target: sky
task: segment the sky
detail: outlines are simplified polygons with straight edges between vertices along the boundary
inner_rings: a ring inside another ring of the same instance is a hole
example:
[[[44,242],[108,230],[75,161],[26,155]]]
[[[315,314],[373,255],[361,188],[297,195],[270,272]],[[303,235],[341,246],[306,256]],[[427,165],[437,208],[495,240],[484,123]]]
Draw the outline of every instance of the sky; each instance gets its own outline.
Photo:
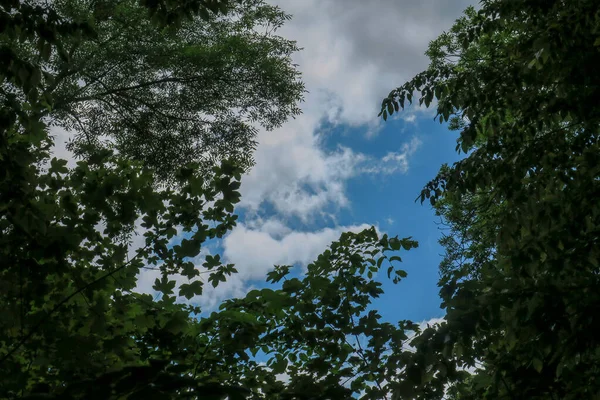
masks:
[[[384,284],[386,293],[375,305],[387,320],[410,319],[420,321],[442,316],[437,285],[441,249],[437,243],[440,234],[432,208],[414,201],[423,186],[434,177],[442,163],[456,161],[456,134],[433,120],[434,111],[414,108],[385,123],[377,117],[381,101],[391,90],[427,67],[425,52],[430,41],[449,28],[471,2],[462,0],[301,0],[275,0],[276,4],[293,16],[278,33],[297,42],[302,50],[294,57],[309,92],[302,106],[303,114],[275,131],[259,133],[256,166],[242,180],[241,222],[225,240],[223,255],[238,266],[242,280],[231,291],[244,291],[253,280],[261,280],[273,264],[308,264],[345,230],[357,231],[372,225],[392,236],[412,236],[421,246],[403,255],[403,267],[410,275],[398,285]]]
[[[442,316],[437,285],[441,248],[437,243],[440,233],[431,206],[414,202],[422,187],[435,175],[442,163],[451,163],[459,159],[455,149],[457,135],[433,120],[434,111],[414,107],[384,122],[377,116],[382,99],[393,89],[427,67],[426,49],[429,42],[451,26],[453,22],[473,0],[268,0],[293,16],[278,32],[280,36],[297,41],[302,50],[294,56],[308,91],[301,106],[303,113],[276,130],[259,132],[255,167],[242,178],[242,202],[236,207],[241,221],[222,241],[211,246],[207,251],[220,253],[225,261],[235,263],[239,273],[214,290],[206,285],[205,295],[191,300],[208,309],[217,306],[223,299],[242,295],[253,288],[260,287],[272,265],[282,264],[304,266],[312,261],[345,231],[359,231],[372,225],[392,236],[413,237],[421,246],[403,255],[403,267],[409,276],[397,285],[384,283],[385,293],[375,305],[385,320],[394,321],[405,319],[424,321]],[[149,271],[140,276],[139,289],[150,293],[155,276]]]

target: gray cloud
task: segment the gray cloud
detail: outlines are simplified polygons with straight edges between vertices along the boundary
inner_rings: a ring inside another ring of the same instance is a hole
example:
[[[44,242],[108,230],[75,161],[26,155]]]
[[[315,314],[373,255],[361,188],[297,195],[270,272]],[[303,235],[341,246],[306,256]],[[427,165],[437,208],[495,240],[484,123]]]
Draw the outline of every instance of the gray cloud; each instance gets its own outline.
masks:
[[[279,32],[281,36],[298,41],[303,50],[295,56],[309,92],[303,105],[303,115],[273,132],[260,132],[256,158],[257,164],[242,182],[242,205],[255,209],[265,202],[271,203],[280,214],[296,214],[304,219],[318,214],[329,205],[346,206],[349,202],[345,195],[345,182],[361,172],[383,173],[406,172],[409,167],[409,157],[416,148],[414,141],[404,145],[413,150],[389,154],[386,159],[373,160],[371,156],[351,149],[341,149],[333,152],[324,150],[321,144],[321,122],[325,120],[333,124],[364,128],[365,135],[374,135],[383,125],[377,116],[381,99],[392,89],[428,65],[424,53],[429,42],[449,27],[468,5],[470,1],[412,0],[273,0],[276,4],[293,16]],[[410,121],[430,115],[425,109],[415,108],[396,117]],[[365,171],[365,163],[373,167]],[[308,185],[313,192],[303,190]]]
[[[450,27],[453,22],[472,1],[460,0],[377,0],[373,1],[355,0],[325,0],[329,7],[331,21],[339,28],[340,34],[347,38],[353,45],[353,59],[358,63],[376,63],[382,70],[401,75],[417,73],[426,63],[424,52],[429,42],[444,30]]]
[[[367,82],[372,87],[353,91],[358,95],[368,96],[369,110],[377,106],[381,97],[385,96],[389,91],[427,66],[427,60],[424,53],[430,41],[449,28],[467,6],[474,4],[474,0],[274,0],[275,3],[294,16],[282,30],[284,36],[297,40],[300,46],[304,48],[304,54],[299,55],[299,61],[310,88],[315,67],[313,61],[321,60],[322,74],[329,78],[328,69],[343,69],[339,75],[343,78],[348,77],[348,71],[368,71],[377,76],[377,81]],[[347,79],[344,84],[350,86],[367,83]],[[328,61],[323,67],[322,59]],[[344,94],[352,94],[347,89]]]

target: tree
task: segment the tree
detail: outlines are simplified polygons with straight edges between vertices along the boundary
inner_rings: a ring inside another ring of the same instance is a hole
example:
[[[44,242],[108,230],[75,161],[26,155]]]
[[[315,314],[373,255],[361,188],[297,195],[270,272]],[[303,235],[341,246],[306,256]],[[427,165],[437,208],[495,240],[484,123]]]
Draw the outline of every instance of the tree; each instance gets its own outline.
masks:
[[[53,2],[44,7],[18,1],[1,10],[8,27],[2,35],[2,50],[11,57],[2,60],[2,122],[0,133],[0,364],[3,374],[0,384],[0,398],[57,399],[138,399],[143,398],[250,399],[338,399],[361,393],[366,400],[383,397],[402,360],[394,355],[417,327],[406,320],[396,326],[383,322],[369,303],[380,294],[379,270],[385,266],[388,278],[398,281],[407,274],[395,267],[401,258],[393,253],[417,246],[410,238],[380,236],[373,227],[358,234],[346,233],[312,264],[301,280],[291,267],[279,266],[267,277],[274,287],[248,293],[245,298],[229,301],[213,314],[199,317],[200,308],[179,302],[200,295],[206,281],[216,287],[237,269],[223,262],[218,255],[202,256],[207,274],[202,276],[195,264],[205,241],[221,237],[235,225],[234,204],[239,200],[240,160],[226,160],[206,174],[206,165],[191,163],[168,171],[176,184],[172,187],[157,187],[154,165],[102,147],[88,148],[74,168],[67,168],[67,161],[49,157],[51,139],[45,122],[49,117],[82,118],[89,102],[65,112],[65,93],[82,87],[66,85],[65,68],[81,49],[97,49],[103,23],[92,20],[79,23],[74,2]],[[138,274],[146,268],[161,272],[154,285],[161,298],[135,293]],[[140,17],[139,9],[127,1],[124,15],[92,8],[95,17]],[[130,255],[128,249],[137,221],[145,229],[143,246]],[[222,23],[207,17],[215,26],[228,27],[252,23],[258,18],[276,18],[281,14],[261,16],[249,14],[248,19]],[[153,9],[167,10],[169,15],[179,15],[178,2],[152,2]],[[291,377],[288,383],[278,380],[274,374],[287,372]],[[185,2],[191,7],[210,2]],[[157,31],[171,39],[169,30]],[[273,13],[274,8],[256,8]],[[16,33],[24,35],[17,44]],[[94,72],[92,63],[84,67]]]
[[[130,161],[119,159],[107,153],[97,155],[86,162],[80,161],[74,170],[67,169],[65,160],[52,159],[47,173],[38,173],[36,181],[22,183],[20,190],[25,193],[18,204],[4,203],[0,227],[2,248],[2,319],[0,361],[6,374],[0,387],[3,399],[34,392],[61,394],[67,383],[92,378],[111,369],[145,366],[155,358],[160,365],[189,321],[192,308],[177,305],[167,297],[156,303],[150,296],[133,293],[139,271],[143,268],[159,268],[163,274],[162,280],[157,279],[156,287],[170,294],[174,288],[167,277],[175,272],[192,279],[199,273],[186,258],[195,255],[205,239],[220,236],[235,223],[231,205],[240,195],[236,192],[240,171],[226,164],[215,172],[216,178],[203,188],[202,179],[189,168],[178,175],[182,190],[175,192],[171,190],[154,191],[152,173]],[[146,230],[145,245],[132,259],[128,257],[128,242],[137,218],[142,218]],[[184,231],[196,230],[193,237],[170,249],[167,243],[177,232],[174,226],[183,226]],[[221,274],[231,274],[233,268],[218,263],[209,279],[213,280]],[[201,284],[193,282],[184,286],[184,291],[201,292]],[[219,195],[213,207],[202,207],[204,202],[213,200]],[[96,389],[96,398],[110,398],[105,393]],[[126,393],[134,388],[126,386],[115,389]],[[98,223],[106,227],[98,231]],[[214,228],[205,225],[212,221]]]
[[[0,128],[7,129],[22,111],[15,96],[24,95],[25,99],[34,103],[38,101],[42,84],[42,76],[44,71],[40,63],[48,60],[54,50],[63,59],[69,59],[60,41],[75,37],[86,40],[95,38],[96,34],[89,21],[73,21],[60,16],[55,7],[49,3],[41,4],[34,1],[23,1],[15,0],[4,2],[0,5],[1,39],[0,45],[1,57],[0,71],[2,78],[2,92],[3,110]],[[229,0],[194,0],[183,3],[166,0],[141,1],[159,27],[164,27],[171,23],[178,23],[182,18],[197,15],[209,20],[211,13],[226,13],[231,3]],[[37,49],[38,55],[28,59],[15,50],[16,39],[19,43],[28,42],[30,49]],[[51,94],[46,91],[39,104],[47,108],[51,102]],[[241,0],[231,0],[237,2]]]
[[[47,173],[36,169],[37,180],[21,182],[20,192],[26,193],[19,204],[3,204],[1,248],[4,262],[2,270],[0,360],[5,372],[0,389],[3,398],[136,399],[151,396],[155,398],[240,398],[323,399],[344,398],[364,390],[368,399],[382,398],[402,359],[392,357],[394,348],[401,347],[416,326],[404,320],[397,327],[380,321],[380,316],[369,307],[371,299],[381,295],[380,282],[373,278],[386,261],[387,275],[397,281],[407,273],[394,267],[400,258],[388,253],[417,246],[411,239],[380,237],[373,228],[358,234],[345,234],[314,262],[303,280],[290,276],[290,267],[279,267],[268,276],[273,283],[285,279],[281,288],[250,292],[245,298],[227,302],[216,312],[199,320],[194,317],[201,309],[176,303],[178,296],[190,298],[201,293],[204,282],[191,259],[198,255],[205,240],[221,236],[236,223],[232,204],[238,200],[240,169],[226,164],[214,171],[215,178],[206,185],[193,167],[183,169],[177,176],[180,190],[156,190],[151,171],[137,163],[103,152],[69,170],[64,160],[51,159]],[[154,288],[162,294],[160,301],[134,292],[138,272],[149,267],[161,270],[161,278],[156,280]],[[232,265],[224,265],[218,256],[206,256],[204,265],[210,273],[207,280],[215,286],[236,270]],[[133,227],[137,219],[143,220],[145,244],[131,259],[126,252]],[[176,225],[192,236],[169,245],[177,233]],[[276,380],[274,374],[288,371],[291,378],[287,385]],[[188,283],[177,285],[173,277],[179,275],[189,278]],[[260,351],[268,361],[265,367],[254,356]],[[94,228],[100,223],[106,227],[102,232]]]
[[[398,398],[440,398],[449,387],[458,398],[527,398],[560,399],[594,398],[600,391],[597,375],[600,366],[598,330],[599,222],[598,196],[599,186],[598,151],[600,80],[592,71],[600,60],[600,11],[596,1],[483,0],[479,10],[469,9],[450,31],[431,43],[429,52],[431,67],[394,91],[383,101],[381,114],[384,119],[410,102],[415,91],[420,95],[419,102],[428,106],[437,98],[437,119],[460,131],[457,150],[468,153],[464,159],[442,170],[422,191],[420,200],[429,199],[450,226],[453,239],[442,239],[447,251],[439,290],[447,313],[445,324],[425,330],[413,342],[416,350],[401,375],[396,390]],[[473,376],[447,374],[448,368],[478,368]]]
[[[159,179],[168,181],[176,167],[195,161],[206,174],[223,159],[236,160],[244,169],[251,166],[257,126],[272,129],[299,112],[297,105],[305,91],[290,57],[297,49],[294,43],[273,34],[290,16],[259,0],[220,3],[225,15],[212,14],[201,8],[198,16],[181,19],[161,30],[148,18],[146,9],[135,1],[93,0],[62,0],[51,3],[57,19],[85,24],[93,34],[93,40],[82,40],[81,35],[62,35],[55,52],[45,44],[34,48],[35,41],[19,42],[16,38],[7,40],[10,48],[27,64],[37,63],[42,72],[34,75],[45,95],[52,95],[52,107],[43,113],[50,124],[59,126],[76,133],[69,147],[80,157],[102,148],[114,148],[123,156],[142,161],[154,170]],[[2,91],[11,92],[5,85]]]

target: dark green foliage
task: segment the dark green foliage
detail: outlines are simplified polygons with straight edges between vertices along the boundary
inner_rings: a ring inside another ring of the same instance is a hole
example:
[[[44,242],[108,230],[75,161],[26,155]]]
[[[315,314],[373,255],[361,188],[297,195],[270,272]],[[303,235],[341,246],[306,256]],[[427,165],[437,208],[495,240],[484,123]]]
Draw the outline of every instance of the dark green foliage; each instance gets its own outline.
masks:
[[[430,44],[430,68],[393,92],[382,104],[383,119],[404,107],[416,90],[427,107],[437,98],[438,119],[461,131],[458,148],[469,156],[441,170],[419,197],[431,201],[450,233],[441,240],[447,251],[441,268],[440,293],[447,315],[444,323],[421,330],[411,321],[383,322],[370,303],[381,294],[381,274],[396,282],[407,275],[396,267],[398,252],[416,247],[414,240],[380,237],[375,229],[343,234],[298,278],[290,266],[277,266],[267,277],[272,286],[223,303],[216,312],[198,317],[199,307],[177,303],[201,295],[205,282],[217,287],[237,270],[217,255],[205,256],[203,277],[194,264],[207,240],[223,237],[235,224],[234,204],[239,201],[240,176],[248,161],[243,143],[213,131],[224,143],[199,135],[196,124],[160,123],[189,112],[222,116],[241,137],[252,137],[253,128],[230,113],[239,111],[269,128],[293,113],[302,89],[288,58],[295,45],[281,39],[249,33],[258,21],[281,23],[286,15],[258,1],[228,2],[205,1],[101,2],[90,3],[65,0],[44,4],[17,2],[2,4],[2,102],[0,139],[0,398],[106,399],[173,398],[216,399],[382,399],[391,393],[398,399],[594,398],[600,393],[598,340],[600,191],[598,146],[600,82],[595,70],[600,60],[600,10],[594,0],[488,0],[476,11],[470,8],[452,29]],[[81,135],[74,145],[84,159],[68,169],[65,160],[49,159],[46,121],[78,123],[81,118]],[[146,268],[161,272],[153,285],[160,297],[135,293],[139,273]],[[189,87],[166,76],[158,96],[147,84],[157,71],[172,67],[180,80],[195,74]],[[214,158],[199,150],[192,160],[178,157],[197,139],[214,145]],[[106,46],[112,32],[118,38],[122,30],[132,33],[135,45]],[[233,91],[222,83],[240,70],[252,79]],[[143,245],[130,255],[129,246],[138,222],[145,229]],[[106,132],[116,142],[116,153],[96,140]],[[168,177],[176,189],[159,188],[155,183]],[[244,88],[271,96],[264,104]],[[172,64],[154,55],[168,53]],[[135,135],[138,128],[157,136]],[[83,92],[78,80],[89,79]],[[211,64],[202,71],[191,67]]]
[[[154,191],[152,172],[106,153],[94,160],[79,163],[75,169],[69,171],[60,160],[52,159],[47,173],[38,171],[33,185],[22,182],[20,202],[4,203],[0,226],[2,301],[1,317],[2,329],[0,361],[6,374],[0,386],[2,397],[33,389],[37,383],[43,383],[52,392],[59,391],[65,382],[90,378],[107,370],[130,365],[142,365],[154,357],[162,358],[169,352],[157,345],[167,339],[174,343],[190,323],[187,308],[174,304],[170,298],[175,282],[169,279],[170,274],[181,274],[193,281],[188,290],[198,294],[202,286],[197,279],[197,270],[187,268],[189,254],[166,246],[176,233],[174,226],[183,226],[184,231],[194,231],[192,238],[202,237],[187,249],[196,254],[205,240],[219,236],[235,224],[235,217],[225,210],[230,203],[223,201],[209,208],[203,205],[217,196],[225,196],[232,184],[231,173],[239,178],[240,170],[234,169],[226,175],[222,172],[227,166],[215,169],[215,177],[200,194],[193,194],[195,174],[180,177],[181,190]],[[155,302],[150,296],[135,294],[137,275],[142,268],[159,268],[164,279],[156,284],[156,289],[166,294],[161,301]],[[128,256],[127,245],[138,218],[143,220],[145,243],[132,257]]]
[[[357,234],[346,233],[309,267],[304,279],[288,278],[289,267],[277,267],[269,276],[270,282],[284,281],[280,290],[264,289],[222,304],[219,311],[199,320],[191,318],[200,309],[175,303],[177,293],[189,297],[201,294],[203,284],[188,258],[197,255],[204,241],[221,235],[235,225],[235,217],[227,211],[232,202],[218,199],[212,207],[205,204],[218,198],[236,198],[240,170],[227,164],[214,170],[214,179],[199,187],[194,169],[183,169],[178,175],[180,190],[155,191],[151,173],[130,161],[123,161],[107,152],[68,170],[61,160],[52,159],[47,172],[36,170],[36,187],[22,186],[27,195],[17,204],[6,204],[2,216],[2,277],[0,359],[5,375],[0,386],[2,397],[97,399],[135,399],[150,395],[160,398],[198,398],[202,399],[247,398],[344,398],[363,390],[367,399],[379,398],[388,391],[386,381],[393,378],[401,360],[391,356],[416,327],[407,321],[396,327],[381,320],[368,304],[382,293],[381,283],[373,279],[384,266],[389,276],[406,276],[394,266],[400,257],[386,254],[417,246],[411,239],[379,237],[373,228]],[[163,295],[160,301],[134,292],[137,274],[145,268],[158,268],[162,274],[153,287]],[[218,256],[207,256],[204,265],[211,273],[207,281],[221,281],[236,270],[222,264]],[[132,257],[127,255],[127,244],[136,220],[143,220],[145,243]],[[192,236],[174,247],[167,246],[176,233],[174,226],[180,226]],[[291,380],[287,386],[276,380],[274,374],[288,372]],[[267,366],[257,363],[252,356],[261,351],[269,360]],[[172,276],[183,275],[191,281],[178,287]],[[342,384],[352,379],[350,389]]]
[[[441,398],[441,387],[451,385],[457,399],[571,399],[594,398],[600,393],[598,374],[600,366],[598,334],[599,274],[599,168],[600,78],[596,71],[600,58],[600,8],[597,1],[482,0],[480,10],[469,9],[450,31],[431,43],[429,53],[431,67],[391,93],[383,102],[381,115],[385,118],[406,105],[416,90],[420,95],[419,102],[428,106],[436,99],[439,122],[451,121],[451,128],[461,130],[457,148],[469,154],[464,160],[443,169],[423,190],[420,200],[430,199],[451,230],[441,243],[447,248],[439,287],[448,322],[419,336],[417,348],[401,378],[404,382],[398,386],[398,398]],[[472,379],[446,373],[448,367],[479,367]]]
[[[159,19],[157,28],[147,23],[142,9],[132,3],[58,1],[29,9],[28,3],[15,3],[1,12],[10,23],[1,36],[3,49],[12,51],[2,70],[3,117],[0,138],[0,398],[65,399],[341,399],[361,393],[366,400],[383,397],[403,360],[394,353],[418,327],[406,320],[396,326],[382,322],[369,303],[381,294],[380,269],[384,267],[388,277],[396,283],[407,274],[396,268],[398,251],[416,246],[413,240],[382,237],[373,228],[357,234],[346,233],[310,266],[303,279],[292,277],[292,267],[277,267],[268,277],[274,288],[250,292],[246,297],[223,303],[218,311],[199,319],[200,307],[177,303],[201,295],[206,281],[216,287],[237,271],[233,265],[223,263],[218,255],[205,256],[205,276],[194,265],[206,241],[224,236],[235,224],[234,205],[238,200],[243,161],[230,151],[208,162],[159,165],[174,182],[174,189],[156,186],[158,166],[143,154],[145,142],[132,142],[133,158],[122,142],[116,152],[95,144],[93,137],[74,168],[67,168],[67,161],[49,157],[50,140],[45,122],[87,118],[84,128],[117,136],[144,125],[141,118],[130,125],[98,106],[125,84],[137,84],[153,72],[144,68],[165,68],[164,59],[153,60],[153,49],[167,50],[184,73],[204,73],[203,79],[223,96],[236,95],[248,106],[241,111],[267,126],[275,126],[293,111],[302,89],[287,58],[294,47],[290,42],[248,33],[257,20],[277,25],[287,17],[276,9],[251,0],[224,10],[243,19],[235,21],[205,14],[192,3],[154,2],[145,5],[174,16],[190,7],[207,21],[205,26],[194,18],[192,23]],[[148,44],[101,46],[109,33],[121,34],[120,29],[147,36]],[[212,111],[185,101],[213,101],[190,89],[189,97],[176,100],[165,97],[156,107],[190,106],[189,112]],[[136,293],[139,274],[148,269],[160,271],[153,287],[160,297]],[[245,88],[258,93],[218,85],[245,66],[249,69]],[[94,87],[82,90],[77,80],[91,73],[113,89]],[[155,101],[150,90],[141,93],[133,90],[124,95],[149,96],[131,106],[135,116],[144,102]],[[211,110],[229,116],[227,108],[241,105],[230,98]],[[133,252],[128,245],[143,227],[143,244]],[[168,154],[174,143],[157,137],[158,151]],[[21,19],[29,10],[42,16],[33,25]],[[194,71],[195,61],[211,62],[206,71]],[[175,123],[161,133],[180,134]],[[287,384],[276,377],[284,372],[291,376]],[[120,71],[112,78],[105,68]],[[68,100],[77,93],[85,99]],[[108,66],[122,58],[123,65]],[[53,32],[41,40],[46,28]],[[269,96],[280,105],[268,104]]]
[[[46,86],[53,86],[53,73],[56,69],[43,68],[43,63],[48,62],[53,54],[63,61],[68,61],[72,55],[64,41],[79,43],[82,40],[98,39],[98,32],[90,19],[78,19],[73,15],[62,15],[59,9],[62,2],[44,3],[32,0],[5,0],[0,5],[0,78],[3,106],[0,121],[0,129],[4,130],[13,123],[15,118],[22,115],[24,111],[18,101],[20,96],[24,94],[26,101],[37,102],[46,109],[52,104],[51,95],[52,90],[47,90],[43,82],[48,81]],[[240,0],[201,0],[184,2],[154,0],[141,2],[161,27],[168,23],[177,25],[185,16],[198,15],[207,20],[212,19],[212,14],[225,13],[235,3],[240,3]],[[104,5],[111,2],[93,2],[93,10],[105,9]]]
[[[41,97],[45,109],[37,111],[49,122],[75,133],[70,147],[77,155],[86,157],[101,148],[114,148],[123,156],[142,161],[162,180],[171,182],[175,168],[196,161],[204,174],[210,173],[212,166],[225,159],[235,160],[243,169],[251,166],[258,125],[271,129],[300,112],[297,105],[305,91],[290,57],[297,49],[294,43],[273,34],[290,16],[261,0],[246,0],[238,2],[220,2],[226,15],[214,14],[196,9],[199,16],[175,20],[163,29],[148,18],[146,10],[135,1],[91,0],[59,0],[44,8],[37,6],[37,12],[50,14],[58,24],[48,43],[41,34],[22,35],[19,41],[14,34],[3,34],[1,42],[13,59],[9,67],[16,83],[33,96]],[[9,78],[2,86],[1,99],[6,102],[17,94]],[[170,2],[152,3],[153,10],[173,7],[173,13],[183,12],[194,5],[178,7]],[[164,10],[154,15],[169,19]]]
[[[270,384],[262,390],[273,398],[290,399],[333,399],[348,398],[353,394],[364,392],[364,399],[378,399],[389,393],[388,382],[394,378],[401,361],[394,356],[394,350],[399,349],[417,327],[406,320],[396,326],[380,321],[380,315],[368,305],[382,293],[381,283],[372,277],[382,272],[378,266],[385,265],[389,275],[404,276],[404,271],[396,269],[396,262],[387,254],[399,251],[401,247],[407,250],[418,245],[409,238],[405,239],[378,237],[375,227],[356,234],[346,232],[309,266],[304,279],[288,278],[290,267],[279,266],[267,276],[272,283],[283,282],[280,290],[265,289],[252,291],[243,299],[228,301],[221,305],[220,312],[201,322],[215,328],[227,321],[229,331],[233,327],[232,322],[237,320],[238,329],[223,334],[220,327],[220,342],[224,349],[240,348],[237,356],[243,359],[248,357],[243,350],[255,354],[260,351],[269,355],[268,365],[276,373],[288,372],[290,381],[287,387]],[[235,357],[228,361],[226,352],[219,356],[229,365],[235,364]],[[252,377],[242,384],[251,389],[257,378]],[[255,368],[250,364],[242,364],[236,368]],[[242,369],[241,374],[251,376],[252,372]]]

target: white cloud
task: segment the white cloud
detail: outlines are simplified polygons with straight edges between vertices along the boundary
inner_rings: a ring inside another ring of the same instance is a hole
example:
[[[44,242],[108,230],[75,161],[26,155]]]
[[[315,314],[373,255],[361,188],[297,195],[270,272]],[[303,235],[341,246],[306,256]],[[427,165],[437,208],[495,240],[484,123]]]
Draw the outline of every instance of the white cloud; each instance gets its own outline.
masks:
[[[253,219],[249,219],[246,223],[246,228],[252,230],[260,230],[266,233],[272,237],[278,239],[278,240],[282,238],[293,231],[283,223],[283,222],[276,218],[264,219],[260,217],[257,217]]]
[[[365,124],[378,125],[377,115],[381,100],[390,90],[426,67],[427,60],[424,54],[429,42],[448,27],[472,1],[460,0],[441,2],[437,0],[381,0],[373,1],[351,0],[277,0],[273,2],[292,15],[292,20],[286,23],[281,31],[282,35],[297,40],[300,47],[305,48],[294,60],[301,66],[304,79],[310,90],[317,89],[327,94],[328,102],[320,101],[336,122],[358,126]]]
[[[401,151],[397,152],[389,152],[380,160],[374,162],[364,169],[365,173],[384,174],[388,175],[395,173],[406,173],[409,168],[409,157],[415,153],[422,143],[416,136],[411,141],[403,145]]]
[[[419,148],[421,141],[414,136],[409,142],[403,144],[400,151],[387,153],[382,159],[356,152],[346,147],[339,147],[335,152],[327,153],[315,145],[309,146],[297,143],[287,143],[284,147],[260,145],[257,154],[257,164],[242,181],[242,200],[239,206],[254,210],[258,210],[263,203],[270,203],[278,213],[285,216],[296,216],[305,221],[332,205],[336,207],[345,207],[350,204],[345,192],[346,180],[364,174],[383,174],[406,173],[409,168],[409,159]]]
[[[227,281],[214,288],[209,283],[204,285],[204,293],[190,300],[191,303],[197,304],[207,309],[214,308],[225,299],[244,296],[252,287],[248,285],[248,280],[264,281],[267,273],[276,265],[289,265],[305,267],[324,251],[331,242],[337,240],[343,231],[359,232],[371,226],[365,224],[322,229],[315,232],[305,232],[293,231],[276,219],[272,218],[264,220],[256,219],[246,224],[238,224],[222,242],[224,263],[235,263],[238,273],[228,277]],[[156,278],[161,278],[160,270],[144,269],[139,275],[137,290],[144,293],[156,294],[152,287]],[[212,252],[205,248],[193,261],[201,274],[200,278],[206,283],[207,271],[202,266],[205,257]],[[178,288],[181,284],[188,282],[187,278],[178,275],[174,275],[169,278],[175,280]],[[179,302],[186,302],[185,298],[178,298]]]
[[[344,190],[344,182],[355,173],[355,167],[365,156],[356,154],[348,148],[341,148],[334,152],[328,154],[320,148],[317,137],[303,127],[305,116],[301,117],[280,129],[288,139],[266,140],[259,145],[256,155],[257,164],[242,180],[242,201],[240,206],[256,210],[264,201],[270,202],[279,213],[297,215],[304,219],[313,213],[323,209],[329,204],[345,206],[348,202]]]
[[[252,229],[243,224],[239,224],[225,239],[223,243],[224,251],[223,255],[227,261],[236,264],[240,276],[246,279],[263,279],[266,273],[272,269],[274,265],[298,265],[305,266],[316,259],[319,254],[323,252],[330,243],[338,239],[342,232],[349,231],[358,232],[371,227],[366,224],[323,229],[313,232],[289,231],[279,237],[273,236],[270,231],[269,220],[264,225]]]
[[[409,115],[403,118],[404,120],[405,121],[409,123],[414,123],[416,120],[416,114],[412,113],[413,114],[407,114]]]
[[[293,58],[299,66],[309,92],[303,105],[303,115],[272,132],[261,132],[258,137],[259,145],[255,155],[256,165],[243,181],[241,206],[255,210],[265,203],[270,203],[278,213],[297,216],[304,220],[320,213],[327,207],[346,207],[349,203],[345,190],[345,181],[361,173],[402,173],[408,170],[411,155],[419,144],[414,140],[402,151],[389,153],[384,160],[374,160],[372,156],[345,147],[329,152],[322,147],[323,121],[338,126],[362,128],[365,135],[372,135],[383,126],[381,119],[377,117],[382,98],[391,90],[427,66],[427,59],[423,54],[429,42],[451,25],[471,1],[457,0],[452,2],[395,0],[380,0],[373,2],[354,0],[275,0],[274,3],[293,16],[278,33],[295,40],[304,49]],[[412,107],[401,117],[414,122],[420,114],[429,115],[420,107]]]

